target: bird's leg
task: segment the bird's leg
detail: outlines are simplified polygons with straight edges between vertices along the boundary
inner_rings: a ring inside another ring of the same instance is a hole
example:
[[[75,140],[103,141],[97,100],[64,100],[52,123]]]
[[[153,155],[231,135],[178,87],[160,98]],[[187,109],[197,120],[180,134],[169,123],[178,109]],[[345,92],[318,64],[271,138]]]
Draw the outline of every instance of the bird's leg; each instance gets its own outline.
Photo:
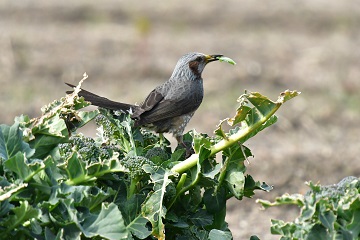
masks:
[[[183,147],[186,149],[186,153],[185,157],[187,158],[191,156],[194,152],[194,151],[190,145],[190,147],[185,144],[183,140],[183,136],[181,135],[179,136],[177,136],[175,137],[178,143],[178,145],[184,146]]]
[[[164,145],[164,137],[163,133],[159,133],[159,144],[162,148]]]

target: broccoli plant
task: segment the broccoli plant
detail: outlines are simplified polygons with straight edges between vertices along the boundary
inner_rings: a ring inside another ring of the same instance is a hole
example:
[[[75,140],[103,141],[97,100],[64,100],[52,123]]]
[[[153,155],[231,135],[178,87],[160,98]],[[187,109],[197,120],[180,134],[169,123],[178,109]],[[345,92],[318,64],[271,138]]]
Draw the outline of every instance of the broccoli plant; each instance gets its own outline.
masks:
[[[193,147],[195,153],[185,160],[185,149],[181,148],[171,149],[168,140],[144,129],[133,127],[133,122],[127,113],[119,112],[112,112],[102,109],[91,111],[83,110],[90,104],[77,96],[80,89],[81,82],[73,93],[54,102],[42,109],[43,115],[38,118],[30,119],[26,116],[17,117],[13,126],[0,125],[0,223],[1,239],[156,239],[231,239],[232,235],[225,221],[227,199],[234,198],[240,200],[244,197],[253,197],[255,190],[268,191],[273,188],[262,181],[255,181],[251,176],[246,174],[246,161],[252,154],[249,148],[243,145],[245,141],[276,122],[275,113],[283,103],[299,94],[296,90],[282,92],[277,101],[272,101],[259,93],[247,92],[240,96],[238,109],[233,117],[221,121],[214,132],[214,136],[198,133],[194,129],[184,135],[184,140]],[[94,118],[97,125],[97,137],[91,138],[84,136],[80,131],[81,127]],[[228,124],[229,132],[224,130],[223,124]],[[221,155],[221,161],[217,161],[216,154]]]
[[[290,195],[286,194],[278,198],[272,203],[265,200],[257,200],[265,208],[290,204],[298,206],[301,210],[299,217],[294,222],[285,222],[281,220],[272,220],[271,232],[277,235],[281,235],[281,239],[307,239],[311,240],[324,239],[359,239],[360,235],[360,179],[355,177],[346,177],[337,184],[326,186],[316,185],[312,183],[308,183],[310,189],[305,195],[297,194]]]

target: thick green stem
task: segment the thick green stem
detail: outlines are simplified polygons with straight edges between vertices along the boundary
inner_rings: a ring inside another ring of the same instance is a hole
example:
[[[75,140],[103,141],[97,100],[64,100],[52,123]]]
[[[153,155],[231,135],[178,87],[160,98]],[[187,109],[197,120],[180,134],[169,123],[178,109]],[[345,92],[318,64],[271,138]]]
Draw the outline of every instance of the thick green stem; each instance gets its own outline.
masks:
[[[190,156],[190,157],[183,161],[175,165],[171,170],[171,171],[179,173],[181,173],[195,166],[196,165],[199,158],[199,156],[198,154],[194,154]]]
[[[255,131],[271,117],[278,109],[281,105],[282,104],[278,104],[277,106],[273,108],[271,112],[270,112],[262,118],[259,121],[247,128],[245,128],[232,135],[225,139],[225,138],[210,148],[211,151],[210,156],[212,156],[235,143],[239,142],[243,143],[246,136]]]
[[[67,185],[74,186],[78,185],[82,183],[91,182],[96,180],[97,178],[95,176],[86,175],[76,178],[70,179],[65,182]]]
[[[176,188],[177,192],[175,197],[167,208],[169,210],[171,207],[176,201],[180,195],[181,195],[192,188],[197,184],[200,179],[200,175],[198,172],[195,178],[190,184],[183,188],[178,183],[178,186]],[[183,174],[180,179],[179,183],[180,183],[180,181],[182,186],[185,182],[187,175],[185,174]]]
[[[223,164],[222,169],[221,167],[220,173],[218,179],[218,183],[215,188],[214,192],[217,192],[220,187],[222,184],[225,178],[226,174],[226,170],[230,162],[231,157],[228,157]],[[232,153],[231,154],[232,156]]]
[[[186,173],[183,173],[181,176],[179,181],[176,187],[176,191],[177,193],[181,191],[180,190],[184,187],[183,186],[185,183],[187,175]]]
[[[225,204],[224,208],[223,208],[219,211],[214,214],[214,221],[212,226],[213,228],[221,230],[224,229],[226,213],[226,206]]]
[[[241,130],[225,139],[225,138],[211,147],[210,150],[211,152],[209,156],[210,157],[235,143],[239,142],[243,143],[244,140],[248,134],[250,134],[255,131],[271,117],[278,109],[281,105],[282,104],[277,104],[277,106],[272,109],[272,111],[262,118],[257,122],[249,127]],[[195,166],[197,163],[199,159],[199,155],[197,154],[193,154],[187,159],[175,165],[172,169],[173,172],[181,173]]]
[[[127,195],[127,199],[131,199],[129,198],[131,197],[137,192],[138,184],[140,181],[141,180],[141,176],[133,176],[135,177],[131,177],[130,182],[130,184],[128,188]]]
[[[183,187],[185,183],[187,175],[186,173],[183,173],[181,176],[179,181],[176,187],[176,193],[175,197],[174,197],[169,205],[168,207],[167,205],[167,210],[168,208],[169,210],[176,201],[182,192]]]

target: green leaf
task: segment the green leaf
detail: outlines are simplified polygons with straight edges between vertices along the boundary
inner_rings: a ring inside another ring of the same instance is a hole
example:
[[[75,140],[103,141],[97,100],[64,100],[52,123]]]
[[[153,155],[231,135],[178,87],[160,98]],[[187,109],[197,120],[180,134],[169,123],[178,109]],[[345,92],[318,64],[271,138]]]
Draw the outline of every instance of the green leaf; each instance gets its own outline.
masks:
[[[244,192],[245,181],[245,177],[243,173],[235,169],[231,168],[226,175],[225,180],[227,183],[228,188],[234,196],[238,199],[242,199]]]
[[[54,235],[48,227],[45,227],[45,233],[44,231],[45,239],[46,240],[60,240],[65,239],[64,236],[64,230],[62,229],[59,230],[56,236]]]
[[[19,123],[15,122],[12,126],[8,126],[3,124],[0,125],[0,159],[2,159],[6,160],[14,156],[19,152],[24,152],[27,157],[31,157],[34,154],[35,150],[30,148],[28,143],[24,142],[22,139],[22,132],[19,127]]]
[[[1,225],[6,226],[5,236],[7,235],[6,234],[11,232],[14,229],[22,225],[27,221],[33,218],[36,218],[40,216],[40,210],[36,209],[31,206],[30,206],[28,201],[21,201],[19,207],[16,207],[12,209],[14,215],[12,215],[5,219]],[[1,236],[4,237],[4,236],[5,235]]]
[[[77,226],[81,224],[77,223],[80,222],[75,218],[73,219],[76,219],[75,222],[66,223],[64,227],[63,226],[64,231],[65,239],[80,239],[80,238],[82,235],[82,230],[81,232],[82,227],[80,226],[81,227]]]
[[[152,231],[149,230],[146,225],[149,221],[145,218],[140,215],[132,221],[128,226],[127,224],[127,230],[129,231],[138,238],[140,239],[144,239],[148,237],[151,233]]]
[[[246,120],[247,116],[249,116],[250,113],[251,115],[252,109],[250,106],[248,106],[241,104],[239,108],[237,110],[235,116],[229,119],[225,119],[228,123],[230,126],[234,126]],[[224,120],[220,122],[220,124],[221,126],[223,122],[225,122]]]
[[[245,179],[244,172],[247,170],[244,164],[244,160],[248,158],[248,157],[252,155],[250,150],[244,146],[240,144],[235,144],[223,150],[223,159],[225,159],[219,178],[219,181],[221,184],[224,179],[230,192],[238,199],[242,199],[244,195]]]
[[[321,225],[317,224],[311,228],[311,229],[306,239],[309,240],[327,240],[331,239],[329,234],[328,233],[325,227]]]
[[[87,174],[86,163],[78,157],[77,153],[75,151],[67,161],[66,172],[67,170],[68,178],[69,178],[66,183],[70,185],[75,185],[78,183],[86,181],[94,180],[96,179],[91,179]]]
[[[32,148],[37,149],[33,157],[36,158],[41,158],[45,157],[60,143],[64,143],[68,141],[68,130],[66,125],[63,119],[62,120],[59,116],[55,116],[51,118],[40,124],[40,121],[32,130],[33,134],[36,138],[32,140],[29,143]]]
[[[117,206],[113,203],[102,203],[100,211],[92,214],[84,208],[75,208],[73,199],[69,198],[60,200],[56,206],[51,209],[50,216],[51,222],[55,223],[63,228],[63,234],[66,239],[78,239],[82,234],[88,238],[93,238],[98,237],[102,239],[129,239],[130,233],[126,229],[122,215]]]
[[[17,174],[18,178],[24,181],[24,182],[28,182],[32,177],[45,168],[45,164],[48,160],[48,159],[44,161],[37,159],[27,160],[23,153],[19,152],[16,155],[9,159],[4,162],[5,169],[9,171],[11,171]]]
[[[124,172],[128,172],[128,168],[127,170],[123,165],[122,166],[119,160],[119,155],[116,151],[110,158],[102,160],[103,161],[94,162],[90,164],[88,164],[86,169],[88,175],[97,176],[95,177],[100,177],[107,173]]]
[[[233,60],[231,58],[222,56],[223,57],[219,57],[218,60],[221,62],[226,62],[233,65],[236,65],[236,62]]]
[[[163,222],[163,218],[165,218],[167,210],[164,205],[164,198],[166,190],[166,186],[172,181],[168,178],[172,174],[164,169],[160,168],[156,169],[148,165],[144,165],[143,168],[147,173],[151,174],[151,179],[154,185],[153,192],[149,194],[145,202],[142,206],[142,212],[143,216],[151,222],[152,226],[152,233],[156,238],[161,239],[165,239],[165,226]]]
[[[32,129],[32,131],[34,135],[38,134],[45,135],[53,136],[63,138],[61,137],[67,136],[67,133],[63,134],[65,129],[66,131],[67,129],[66,125],[63,119],[58,115],[55,115],[48,118],[44,117],[42,122],[39,120],[40,121],[35,123],[37,123]]]
[[[62,199],[66,198],[68,199],[72,199],[74,206],[79,206],[87,208],[91,211],[100,207],[102,202],[109,198],[115,191],[111,189],[107,189],[105,193],[105,191],[96,186],[71,186],[64,184],[66,183],[61,183],[58,187],[53,186],[53,190],[50,197],[48,201],[50,204],[55,205]]]
[[[220,188],[217,192],[214,192],[214,189],[210,188],[211,189],[207,189],[204,193],[204,198],[203,196],[204,203],[208,212],[212,213],[216,213],[220,211],[224,208],[226,207],[226,197],[225,190],[224,188]]]
[[[78,112],[77,116],[76,117],[72,122],[71,120],[71,127],[80,128],[82,127],[92,120],[99,114],[99,110],[97,108],[96,110],[90,111],[89,112],[83,111]]]
[[[148,225],[149,221],[141,215],[141,205],[145,200],[145,194],[135,194],[128,198],[126,193],[120,193],[117,197],[117,201],[114,203],[118,203],[120,208],[126,225],[127,230],[140,239],[144,239],[150,235],[152,231],[148,228],[147,223]]]
[[[189,220],[196,226],[200,227],[204,227],[212,224],[213,222],[213,216],[207,211],[203,209],[199,209],[199,210],[194,213],[194,214],[189,217]]]
[[[0,201],[0,217],[3,217],[7,215],[11,210],[14,206],[11,204],[10,204],[9,200],[4,200]]]
[[[232,235],[230,231],[224,231],[216,229],[212,229],[209,234],[209,240],[233,240]]]
[[[190,229],[189,229],[192,234],[192,236],[194,236],[196,240],[208,240],[208,232],[205,230],[200,229],[202,228],[198,228],[195,226],[191,226]]]
[[[330,232],[334,231],[334,223],[336,219],[334,213],[330,211],[325,211],[327,212],[320,212],[319,217],[319,219],[326,229],[327,228]]]
[[[248,197],[252,197],[255,194],[254,191],[255,190],[271,191],[273,188],[272,186],[268,185],[265,182],[261,183],[258,181],[255,182],[252,177],[253,176],[247,175],[245,178],[244,195],[244,196]]]
[[[112,203],[108,204],[103,203],[101,209],[100,213],[98,215],[94,215],[85,219],[82,225],[84,235],[89,238],[97,236],[111,240],[128,239],[129,233],[125,227],[123,218],[121,213],[116,205]]]
[[[42,234],[42,226],[41,226],[39,221],[35,218],[34,218],[30,220],[30,226],[33,234],[35,235],[35,234],[37,235]]]
[[[225,119],[221,121],[220,122],[217,126],[217,127],[214,131],[215,135],[221,137],[219,138],[227,139],[227,135],[226,134],[222,128],[222,124],[228,119]]]
[[[214,181],[216,175],[218,175],[221,169],[221,165],[220,164],[216,164],[210,171],[203,173],[203,177],[209,180]]]
[[[355,235],[353,232],[343,229],[340,230],[340,231],[336,233],[336,239],[347,240],[351,240],[360,238],[359,237],[359,235]]]
[[[184,149],[177,149],[179,150],[175,150],[172,154],[171,157],[170,162],[176,162],[181,160],[182,157],[183,159],[183,154],[184,156],[186,150]]]
[[[200,153],[202,147],[203,148],[210,148],[211,144],[210,140],[206,134],[200,134],[198,133],[194,130],[192,130],[191,134],[193,137],[193,141],[195,153]]]
[[[258,111],[254,113],[255,115],[260,117],[265,116],[272,113],[273,111],[277,106],[277,105],[281,105],[281,103],[272,101],[268,98],[265,96],[264,96],[257,92],[253,92],[246,94],[246,100],[248,100],[255,108],[254,110]]]
[[[360,229],[360,209],[356,208],[354,208],[354,211],[353,216],[350,223],[345,227],[352,233],[352,236],[355,240],[355,238],[359,237]]]
[[[297,224],[293,223],[285,223],[285,222],[281,220],[277,220],[271,219],[271,233],[277,235],[281,235],[286,237],[290,239],[292,239],[296,237],[299,239],[305,239],[304,234],[302,233],[310,231],[310,229],[313,225],[314,224],[306,226],[303,229],[301,226],[298,228]]]

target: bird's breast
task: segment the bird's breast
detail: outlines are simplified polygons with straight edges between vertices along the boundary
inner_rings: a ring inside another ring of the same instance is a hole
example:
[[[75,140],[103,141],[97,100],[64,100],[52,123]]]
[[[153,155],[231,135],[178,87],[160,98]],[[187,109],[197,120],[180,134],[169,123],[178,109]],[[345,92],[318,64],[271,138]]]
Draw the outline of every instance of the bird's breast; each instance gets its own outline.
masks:
[[[164,90],[165,95],[164,99],[175,100],[180,100],[178,101],[184,100],[188,101],[189,100],[198,102],[200,101],[201,103],[204,93],[203,86],[203,82],[201,78],[199,79],[194,79],[190,80],[186,79],[176,79],[170,82],[168,86]]]

